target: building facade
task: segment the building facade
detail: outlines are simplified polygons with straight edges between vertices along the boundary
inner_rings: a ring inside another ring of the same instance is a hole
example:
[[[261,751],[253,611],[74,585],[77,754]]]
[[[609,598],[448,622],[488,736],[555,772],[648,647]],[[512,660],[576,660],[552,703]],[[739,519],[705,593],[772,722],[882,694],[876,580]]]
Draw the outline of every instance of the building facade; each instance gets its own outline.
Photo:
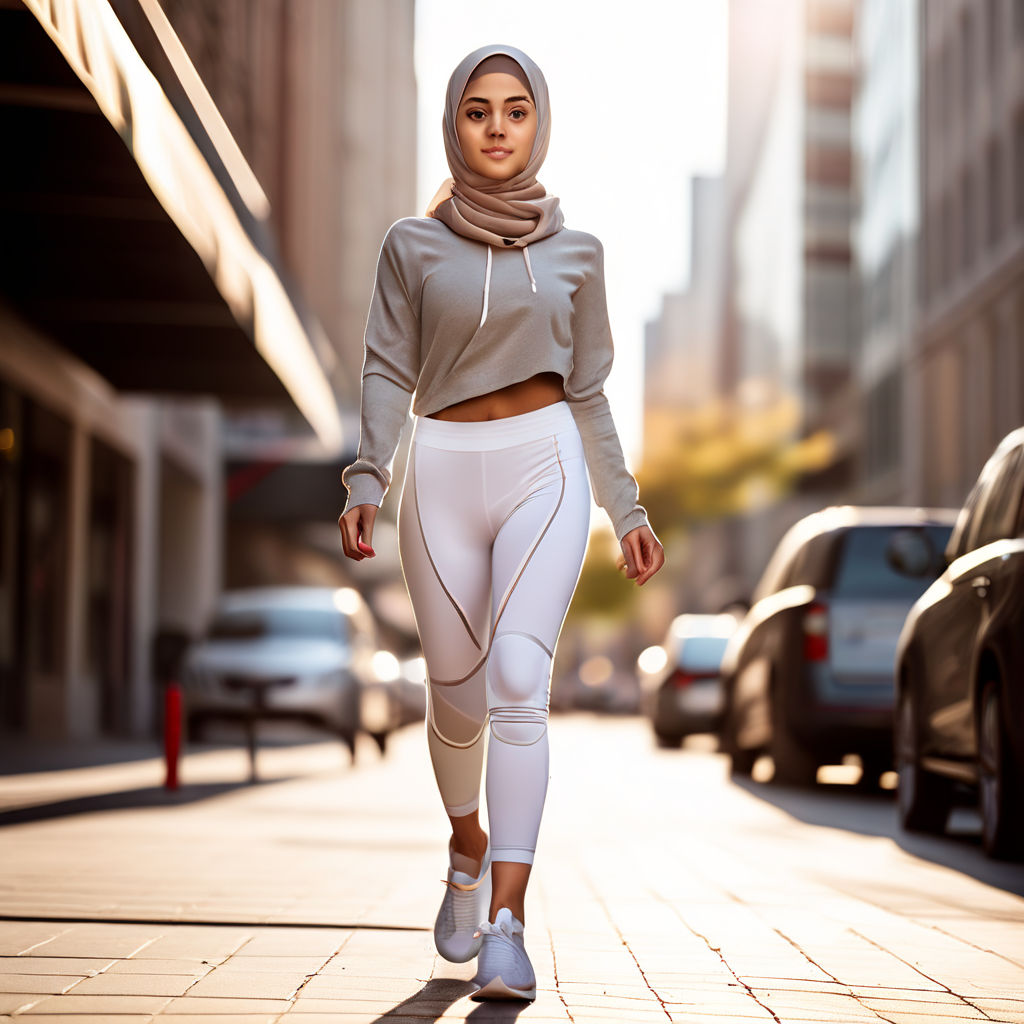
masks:
[[[952,0],[920,5],[920,171],[921,223],[918,266],[918,314],[905,390],[915,432],[911,440],[909,500],[929,504],[959,506],[997,440],[1024,421],[1024,6],[1017,0]]]
[[[363,317],[382,231],[412,204],[414,168],[394,170],[395,139],[381,140],[366,118],[367,99],[386,81],[405,92],[413,123],[412,0],[381,3],[157,3],[153,0],[0,0],[0,127],[6,151],[0,170],[5,239],[0,262],[0,734],[41,738],[152,734],[160,719],[152,656],[157,633],[167,629],[197,635],[226,579],[225,423],[269,420],[338,459],[343,437],[340,402],[357,391],[362,325],[343,313],[349,287]]]
[[[910,500],[913,472],[907,472],[914,455],[913,441],[919,438],[914,410],[906,395],[917,306],[917,248],[920,213],[918,150],[919,64],[918,0],[863,0],[858,13],[857,44],[862,69],[855,103],[854,130],[858,189],[860,201],[854,244],[861,287],[860,337],[857,372],[861,402],[861,439],[856,500],[869,504],[900,503]]]

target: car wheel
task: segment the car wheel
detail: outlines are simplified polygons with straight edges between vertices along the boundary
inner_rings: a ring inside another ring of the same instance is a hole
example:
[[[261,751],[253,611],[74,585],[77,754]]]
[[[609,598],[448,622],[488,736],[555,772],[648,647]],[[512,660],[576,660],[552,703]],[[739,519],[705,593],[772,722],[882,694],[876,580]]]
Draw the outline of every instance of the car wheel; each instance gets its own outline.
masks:
[[[659,748],[666,749],[677,749],[681,747],[683,742],[683,736],[678,734],[668,734],[663,732],[655,731],[655,738],[656,744]]]
[[[995,681],[989,681],[983,687],[978,724],[979,782],[983,848],[990,856],[1015,860],[1021,854],[1022,829],[1019,820],[1020,781],[1004,725],[999,686]]]
[[[911,695],[905,692],[900,700],[897,716],[895,743],[895,756],[898,779],[897,797],[900,820],[904,828],[911,831],[939,834],[944,832],[952,801],[953,781],[928,771],[920,765],[919,734],[916,709]]]
[[[891,754],[886,753],[881,750],[874,749],[869,751],[861,751],[860,756],[862,767],[862,773],[857,785],[860,790],[868,792],[876,792],[881,790],[881,776],[893,767]]]
[[[727,712],[724,717],[719,742],[720,750],[730,757],[730,774],[748,777],[752,774],[753,768],[758,756],[758,750],[741,748],[738,743],[738,735],[733,714]]]
[[[771,699],[772,713],[772,727],[769,749],[774,765],[773,782],[798,786],[810,786],[816,782],[818,759],[794,735],[785,722],[778,694],[773,690]]]

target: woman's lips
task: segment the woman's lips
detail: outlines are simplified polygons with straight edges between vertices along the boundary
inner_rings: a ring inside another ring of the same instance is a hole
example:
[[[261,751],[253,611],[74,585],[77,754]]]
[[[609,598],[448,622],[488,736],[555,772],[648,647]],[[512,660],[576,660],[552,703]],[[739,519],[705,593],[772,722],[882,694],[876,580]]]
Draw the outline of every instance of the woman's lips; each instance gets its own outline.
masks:
[[[494,159],[500,160],[510,155],[512,151],[498,148],[483,150],[484,154]]]

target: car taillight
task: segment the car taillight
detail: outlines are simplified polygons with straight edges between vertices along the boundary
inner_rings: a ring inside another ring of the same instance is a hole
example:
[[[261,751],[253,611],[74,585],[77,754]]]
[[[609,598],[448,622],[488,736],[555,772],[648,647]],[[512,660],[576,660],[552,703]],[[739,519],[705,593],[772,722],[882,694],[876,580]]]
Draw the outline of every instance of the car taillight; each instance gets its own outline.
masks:
[[[677,688],[683,688],[692,684],[697,677],[691,674],[686,673],[680,670],[676,670],[672,675],[671,682]]]
[[[818,662],[828,659],[828,607],[821,603],[813,603],[805,611],[803,621],[803,653],[805,661]]]

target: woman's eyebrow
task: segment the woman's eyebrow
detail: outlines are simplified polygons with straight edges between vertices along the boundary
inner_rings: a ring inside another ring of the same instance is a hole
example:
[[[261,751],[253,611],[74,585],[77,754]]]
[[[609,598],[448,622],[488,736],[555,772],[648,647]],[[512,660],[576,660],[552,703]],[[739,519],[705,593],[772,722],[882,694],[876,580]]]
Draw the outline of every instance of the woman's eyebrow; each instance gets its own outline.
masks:
[[[482,97],[468,97],[463,100],[463,104],[476,102],[487,105],[490,105],[490,100]],[[508,97],[503,101],[506,103],[525,101],[530,102],[530,98],[525,95]]]

